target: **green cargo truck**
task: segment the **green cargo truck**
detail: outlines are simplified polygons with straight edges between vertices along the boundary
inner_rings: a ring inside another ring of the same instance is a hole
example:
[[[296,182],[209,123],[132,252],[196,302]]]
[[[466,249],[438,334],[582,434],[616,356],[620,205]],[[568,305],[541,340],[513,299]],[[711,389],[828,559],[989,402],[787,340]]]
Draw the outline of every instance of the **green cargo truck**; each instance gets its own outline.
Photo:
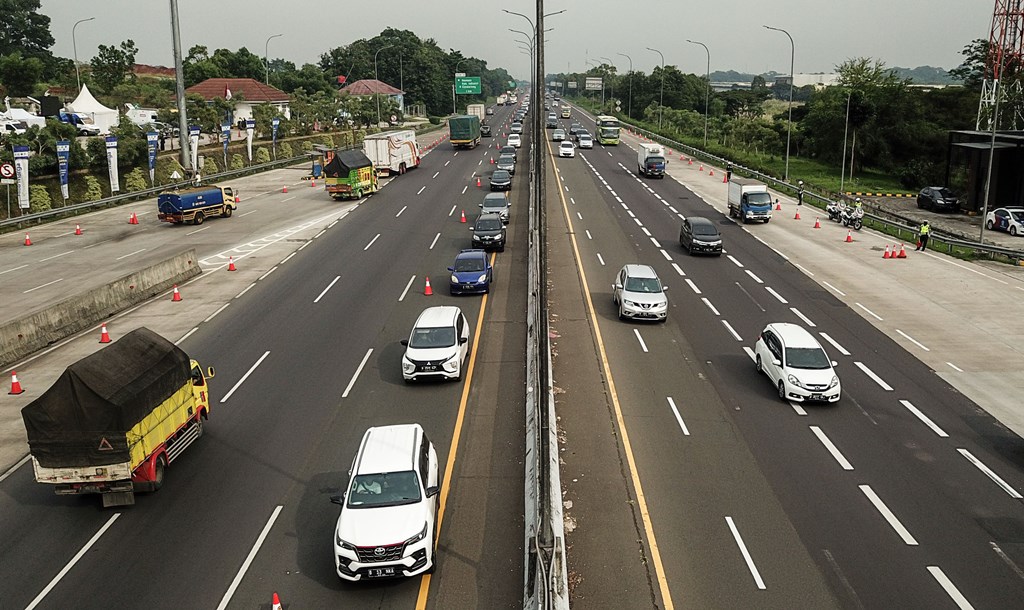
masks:
[[[333,199],[361,198],[363,194],[375,192],[378,188],[377,173],[368,157],[360,150],[340,150],[338,151],[328,151],[325,156],[329,157],[323,170],[325,178],[325,190]]]
[[[475,148],[479,143],[481,138],[480,123],[480,117],[473,115],[460,115],[449,118],[450,142],[454,148]]]

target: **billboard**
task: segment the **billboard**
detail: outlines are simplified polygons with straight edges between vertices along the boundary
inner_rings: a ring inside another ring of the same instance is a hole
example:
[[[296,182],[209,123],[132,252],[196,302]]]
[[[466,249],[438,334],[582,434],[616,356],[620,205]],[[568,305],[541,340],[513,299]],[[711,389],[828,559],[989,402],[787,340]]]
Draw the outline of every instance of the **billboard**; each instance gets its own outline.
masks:
[[[603,83],[602,78],[598,77],[586,77],[585,86],[585,90],[595,90],[599,91],[603,89]]]

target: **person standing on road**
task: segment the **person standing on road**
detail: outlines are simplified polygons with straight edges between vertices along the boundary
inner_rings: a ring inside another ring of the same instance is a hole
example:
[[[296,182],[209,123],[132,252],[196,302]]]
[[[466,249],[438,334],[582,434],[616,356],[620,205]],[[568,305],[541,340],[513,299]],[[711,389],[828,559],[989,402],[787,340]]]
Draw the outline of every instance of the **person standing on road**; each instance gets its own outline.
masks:
[[[798,205],[802,206],[804,193],[803,182],[802,180],[798,180]]]
[[[920,225],[918,243],[915,250],[919,251],[923,251],[927,249],[927,245],[930,233],[930,227],[927,220]]]

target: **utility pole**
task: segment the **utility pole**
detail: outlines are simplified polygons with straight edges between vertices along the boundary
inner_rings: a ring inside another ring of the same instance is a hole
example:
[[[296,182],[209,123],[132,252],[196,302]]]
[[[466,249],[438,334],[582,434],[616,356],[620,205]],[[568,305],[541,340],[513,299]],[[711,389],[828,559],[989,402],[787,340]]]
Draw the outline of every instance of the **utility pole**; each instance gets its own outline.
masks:
[[[186,113],[186,104],[180,40],[180,35],[177,0],[170,0],[172,35],[173,57],[176,79],[176,89],[179,131],[180,164],[187,171],[192,169],[189,137],[188,120]]]

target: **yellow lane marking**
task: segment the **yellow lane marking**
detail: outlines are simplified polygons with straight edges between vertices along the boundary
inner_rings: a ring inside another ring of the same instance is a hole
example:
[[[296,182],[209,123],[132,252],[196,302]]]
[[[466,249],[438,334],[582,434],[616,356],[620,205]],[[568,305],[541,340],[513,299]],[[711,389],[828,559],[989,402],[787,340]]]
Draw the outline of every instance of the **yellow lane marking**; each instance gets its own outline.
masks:
[[[473,344],[465,374],[465,381],[461,398],[440,494],[435,541],[439,541],[450,485],[463,425],[479,344],[489,293],[483,295],[474,335]],[[431,574],[424,574],[421,580],[415,610],[425,610],[427,602],[431,578]],[[496,253],[491,253],[491,262],[492,268],[496,259]]]
[[[674,607],[645,497],[631,447],[631,443],[626,429],[617,393],[592,300],[571,218],[563,189],[559,188],[558,192],[563,208],[564,217],[567,223],[580,278],[584,288],[584,294],[604,373],[608,383],[609,394],[613,404],[618,427],[622,440],[646,535],[648,539],[653,562],[665,610],[673,610]],[[557,165],[552,158],[552,165],[556,168],[556,178],[561,181],[561,175],[557,170]],[[549,155],[551,152],[550,142],[548,143]]]

